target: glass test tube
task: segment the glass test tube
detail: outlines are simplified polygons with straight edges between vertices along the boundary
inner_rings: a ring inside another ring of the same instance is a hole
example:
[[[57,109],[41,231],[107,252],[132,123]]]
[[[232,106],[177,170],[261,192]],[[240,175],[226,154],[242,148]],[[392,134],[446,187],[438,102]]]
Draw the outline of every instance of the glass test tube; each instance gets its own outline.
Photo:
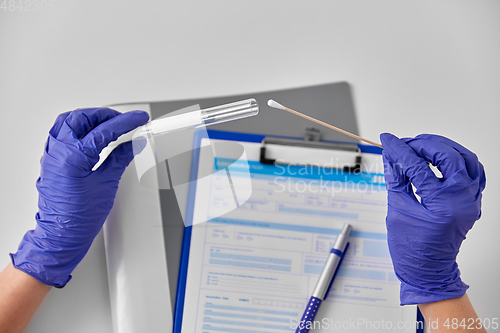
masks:
[[[180,129],[202,127],[212,125],[244,118],[257,115],[259,111],[258,105],[255,99],[249,99],[236,102],[181,114],[163,117],[152,121],[138,129],[135,133],[134,137],[147,134],[157,135]]]
[[[169,115],[156,119],[128,133],[124,134],[104,148],[100,155],[100,158],[92,170],[96,170],[113,149],[122,143],[129,141],[142,136],[152,137],[181,129],[194,128],[198,128],[249,117],[259,114],[259,106],[254,98],[240,101],[204,109],[169,116]]]

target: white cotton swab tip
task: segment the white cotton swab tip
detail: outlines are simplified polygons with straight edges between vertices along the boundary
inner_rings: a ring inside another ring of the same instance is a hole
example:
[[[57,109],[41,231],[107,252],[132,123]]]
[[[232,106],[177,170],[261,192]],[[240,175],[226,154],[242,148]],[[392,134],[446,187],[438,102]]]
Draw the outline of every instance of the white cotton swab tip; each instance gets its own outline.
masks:
[[[285,108],[284,106],[271,99],[269,100],[268,101],[268,106],[275,108],[284,110]]]

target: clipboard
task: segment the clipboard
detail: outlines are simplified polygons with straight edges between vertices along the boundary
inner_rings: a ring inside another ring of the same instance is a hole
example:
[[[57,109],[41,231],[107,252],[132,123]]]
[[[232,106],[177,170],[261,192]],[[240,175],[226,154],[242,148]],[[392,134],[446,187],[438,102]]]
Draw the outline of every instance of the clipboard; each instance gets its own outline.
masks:
[[[325,142],[317,140],[314,136],[314,130],[308,130],[304,139],[281,137],[268,137],[258,134],[239,133],[209,130],[207,130],[208,137],[202,132],[197,132],[195,136],[192,163],[190,175],[190,179],[193,180],[197,178],[200,160],[199,151],[201,140],[209,137],[212,140],[219,140],[240,142],[257,144],[261,145],[259,162],[263,165],[277,162],[272,158],[271,145],[279,145],[296,147],[300,146],[305,149],[318,149],[318,151],[332,147],[343,149],[353,148],[350,153],[355,156],[354,160],[350,162],[349,168],[343,168],[342,173],[354,173],[358,172],[363,161],[358,158],[363,154],[367,154],[380,155],[383,150],[377,147],[358,144],[347,143],[337,142]],[[188,269],[190,257],[192,235],[193,227],[185,227],[183,239],[175,306],[173,332],[178,333],[182,330],[188,273]],[[186,214],[187,224],[192,219],[195,205],[195,197],[197,189],[197,182],[191,182],[189,190],[187,210]],[[362,237],[363,231],[359,230],[354,232],[358,237]],[[318,265],[308,265],[311,273]],[[287,165],[286,159],[280,164]],[[409,307],[405,307],[408,314],[410,312]],[[375,242],[369,246],[374,246],[379,243]],[[394,276],[385,278],[386,279],[394,279]],[[317,230],[323,229],[328,232],[324,227]],[[373,250],[380,251],[380,248]],[[302,313],[303,308],[298,312]],[[210,328],[203,330],[210,331]],[[382,181],[378,177],[377,181]],[[399,284],[397,288],[399,292]]]
[[[175,296],[178,284],[179,268],[188,192],[188,186],[180,194],[176,191],[163,189],[156,191],[149,190],[138,183],[134,164],[132,162],[123,175],[113,209],[104,228],[108,277],[110,284],[110,297],[114,331],[125,332],[147,328],[151,331],[164,329],[171,330],[172,320],[172,310],[175,305]],[[333,82],[325,84],[249,93],[237,95],[187,99],[117,104],[111,105],[114,109],[124,112],[138,109],[148,111],[152,120],[172,112],[198,103],[202,109],[253,97],[258,101],[262,112],[258,116],[212,126],[209,128],[224,131],[295,136],[301,137],[306,127],[310,125],[307,120],[273,110],[265,103],[271,98],[276,98],[300,109],[308,109],[308,114],[326,122],[332,122],[357,135],[358,129],[350,85],[346,82]],[[188,185],[192,157],[193,136],[184,140],[187,151],[181,164],[179,160],[167,166],[184,184]],[[323,133],[323,140],[354,140],[333,131]],[[144,228],[144,224],[137,224],[138,218],[151,227]],[[134,239],[125,246],[125,239]],[[125,281],[127,288],[122,288]]]

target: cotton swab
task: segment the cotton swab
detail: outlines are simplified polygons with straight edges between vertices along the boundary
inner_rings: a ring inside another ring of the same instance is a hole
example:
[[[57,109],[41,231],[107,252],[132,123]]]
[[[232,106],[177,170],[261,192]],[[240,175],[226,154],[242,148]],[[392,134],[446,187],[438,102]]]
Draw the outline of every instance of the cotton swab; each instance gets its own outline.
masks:
[[[374,142],[351,133],[329,124],[299,112],[286,107],[282,105],[271,99],[271,100],[268,101],[268,105],[271,107],[287,111],[291,113],[301,117],[317,123],[326,127],[334,130],[349,136],[371,144],[381,148],[385,148],[381,145]]]

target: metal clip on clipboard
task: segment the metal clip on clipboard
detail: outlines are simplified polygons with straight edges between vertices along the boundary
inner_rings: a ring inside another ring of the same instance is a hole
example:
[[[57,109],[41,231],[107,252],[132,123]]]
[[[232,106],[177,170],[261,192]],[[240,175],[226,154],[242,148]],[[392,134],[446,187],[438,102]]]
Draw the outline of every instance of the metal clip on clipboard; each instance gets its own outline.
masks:
[[[321,131],[315,128],[307,128],[306,133],[303,140],[297,139],[289,139],[274,137],[265,137],[262,142],[262,146],[260,150],[260,162],[264,164],[306,165],[316,166],[326,168],[339,169],[346,172],[359,172],[361,168],[361,150],[356,144],[327,142],[321,141]]]

